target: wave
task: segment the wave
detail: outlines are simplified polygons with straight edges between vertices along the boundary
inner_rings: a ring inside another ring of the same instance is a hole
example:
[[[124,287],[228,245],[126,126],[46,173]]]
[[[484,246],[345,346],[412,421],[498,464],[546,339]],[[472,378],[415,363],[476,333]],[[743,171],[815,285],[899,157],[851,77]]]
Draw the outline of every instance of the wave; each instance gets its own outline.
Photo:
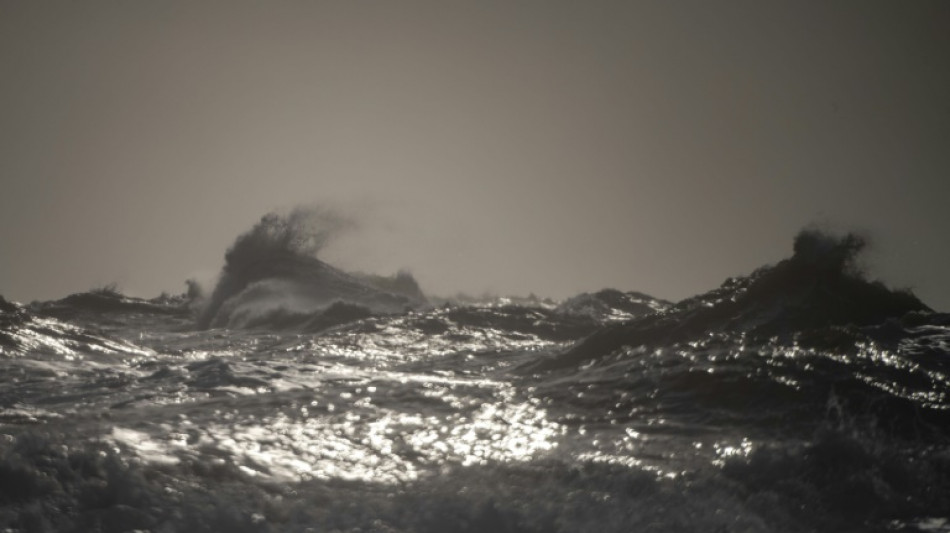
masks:
[[[177,464],[152,464],[129,461],[117,446],[94,440],[82,444],[50,432],[27,432],[0,443],[0,522],[18,531],[245,531],[249,532],[372,531],[410,533],[445,531],[526,533],[589,531],[619,532],[624,531],[943,531],[935,528],[916,527],[921,518],[950,510],[950,459],[945,450],[932,449],[913,452],[828,428],[799,445],[761,447],[744,456],[725,458],[721,470],[663,479],[639,469],[594,462],[567,463],[555,460],[459,467],[445,466],[440,473],[393,487],[357,481],[316,480],[290,485],[252,483],[238,467],[224,460],[206,461],[185,454]]]
[[[232,316],[232,322],[240,323],[244,329],[262,329],[270,331],[293,331],[305,333],[318,333],[328,329],[374,316],[373,311],[367,307],[349,303],[338,301],[326,308],[310,312],[297,312],[281,307],[262,312],[257,311],[246,316]]]
[[[615,289],[604,289],[594,293],[583,293],[568,299],[556,307],[556,311],[563,314],[573,316],[587,316],[598,321],[611,322],[624,321],[650,314],[667,310],[673,304],[636,291],[623,292]]]
[[[149,355],[151,351],[134,345],[124,340],[114,338],[97,328],[92,329],[65,322],[53,317],[34,312],[30,309],[6,300],[0,295],[0,356],[19,357],[27,354],[31,357],[73,360],[89,357],[134,356]]]
[[[685,342],[717,332],[743,332],[755,338],[765,339],[776,336],[787,339],[804,331],[837,326],[872,326],[913,313],[933,314],[932,310],[909,292],[890,290],[880,282],[868,280],[853,266],[866,241],[852,234],[837,237],[812,230],[804,230],[795,237],[793,256],[773,266],[760,268],[748,276],[728,279],[717,289],[684,300],[660,313],[648,315],[619,325],[607,327],[576,345],[555,360],[543,362],[541,368],[569,365],[608,354],[624,346]]]
[[[40,338],[88,358],[110,346],[108,337],[40,315],[43,303],[25,307],[0,299],[0,348],[15,343],[0,359],[6,392],[0,394],[0,528],[21,531],[496,531],[924,531],[927,517],[950,517],[950,358],[950,315],[935,314],[910,295],[865,280],[855,267],[859,238],[800,235],[791,258],[674,305],[639,294],[605,290],[557,304],[535,298],[437,306],[404,313],[382,313],[353,299],[381,293],[410,300],[419,288],[409,276],[382,279],[340,272],[299,250],[284,262],[264,260],[263,273],[223,300],[215,317],[251,330],[170,332],[125,328],[125,337],[154,347],[148,355],[52,364],[44,349],[22,344]],[[168,322],[153,306],[174,307],[188,298],[131,299],[114,294],[68,297],[56,305],[121,323],[137,315]]]
[[[378,312],[392,312],[423,304],[426,300],[412,276],[404,272],[390,278],[386,277],[348,274],[318,259],[316,255],[348,222],[328,212],[310,209],[297,209],[286,215],[274,213],[266,215],[249,231],[238,237],[225,256],[225,263],[215,287],[198,316],[197,325],[203,329],[222,326],[243,327],[256,320],[254,316],[272,313],[279,309],[297,313],[308,313],[324,309],[336,302],[345,302],[370,308]]]
[[[20,343],[17,338],[16,332],[32,319],[29,314],[20,306],[0,296],[0,352],[16,350],[20,349]]]
[[[109,314],[125,315],[136,314],[184,316],[190,314],[189,301],[184,295],[176,296],[162,295],[153,299],[145,299],[132,297],[122,294],[115,289],[107,288],[72,294],[59,300],[31,304],[31,309],[45,315],[72,321],[92,316],[97,319]]]
[[[531,335],[550,341],[573,341],[588,335],[599,328],[601,323],[586,315],[572,316],[560,313],[556,311],[538,307],[530,307],[519,305],[507,304],[496,306],[460,306],[451,308],[444,314],[446,321],[455,326],[477,328],[487,331],[494,331],[514,334]],[[439,327],[433,322],[427,326],[426,332],[439,332]]]
[[[362,282],[378,289],[392,294],[404,296],[413,302],[425,302],[427,299],[414,277],[407,271],[400,271],[392,276],[386,276],[373,274],[359,273],[351,273],[355,278]]]
[[[667,420],[671,427],[734,427],[749,435],[807,434],[829,418],[854,420],[894,438],[940,442],[950,439],[950,358],[950,315],[935,313],[908,292],[890,290],[880,283],[868,281],[852,265],[864,242],[853,236],[836,237],[804,231],[796,240],[794,256],[773,266],[761,268],[748,276],[728,280],[717,289],[677,303],[668,310],[602,328],[574,344],[539,361],[528,362],[520,369],[541,379],[539,389],[555,401],[602,414],[602,419],[593,416],[592,423],[626,423],[633,420]]]

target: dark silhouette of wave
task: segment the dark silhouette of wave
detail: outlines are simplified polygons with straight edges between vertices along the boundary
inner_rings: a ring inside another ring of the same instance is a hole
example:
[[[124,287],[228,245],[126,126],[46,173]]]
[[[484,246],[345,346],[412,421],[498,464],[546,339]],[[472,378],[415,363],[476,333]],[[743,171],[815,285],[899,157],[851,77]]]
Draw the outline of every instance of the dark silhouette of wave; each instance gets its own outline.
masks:
[[[427,299],[414,277],[407,271],[400,271],[392,276],[385,276],[372,274],[358,273],[351,273],[357,280],[383,291],[408,298],[411,302],[425,302]]]
[[[912,313],[932,313],[931,309],[909,292],[890,290],[880,282],[867,280],[855,266],[856,259],[866,243],[863,238],[850,234],[838,238],[815,230],[804,230],[795,237],[793,256],[773,266],[760,268],[748,276],[728,279],[717,289],[681,301],[663,313],[648,315],[619,325],[606,327],[573,347],[557,359],[543,363],[542,367],[567,365],[609,353],[623,346],[684,342],[716,332],[744,332],[759,338],[786,337],[810,330],[835,326],[871,326]]]
[[[422,304],[426,301],[414,279],[407,273],[401,273],[392,278],[348,274],[318,259],[316,255],[336,233],[348,226],[346,221],[328,212],[309,209],[297,209],[286,215],[272,213],[265,216],[249,231],[238,237],[225,256],[225,263],[216,285],[199,314],[197,322],[199,328],[226,326],[241,327],[256,320],[253,315],[270,313],[278,309],[299,313],[308,313],[328,307],[338,301],[364,306],[380,312],[391,312]]]
[[[899,439],[950,439],[950,406],[946,393],[950,370],[946,349],[950,342],[950,315],[935,313],[909,292],[890,290],[881,283],[867,280],[854,264],[865,242],[852,235],[837,237],[806,230],[796,237],[793,257],[741,277],[727,280],[720,288],[679,302],[669,310],[602,328],[559,353],[538,362],[526,364],[522,370],[542,376],[551,396],[572,404],[583,403],[585,409],[635,413],[632,418],[669,418],[692,428],[707,425],[741,426],[744,431],[806,433],[828,419],[856,421]],[[586,388],[588,383],[598,383],[597,392]],[[620,399],[612,392],[618,390],[625,391]]]
[[[21,309],[15,304],[6,300],[1,294],[0,297],[0,313],[3,313],[5,315],[9,313],[15,313]]]
[[[35,303],[31,307],[36,311],[47,316],[51,316],[64,320],[75,320],[87,315],[98,317],[104,314],[128,314],[139,313],[159,315],[187,315],[189,311],[185,299],[165,296],[150,300],[126,296],[116,290],[104,289],[99,289],[86,292],[73,294],[59,300]]]

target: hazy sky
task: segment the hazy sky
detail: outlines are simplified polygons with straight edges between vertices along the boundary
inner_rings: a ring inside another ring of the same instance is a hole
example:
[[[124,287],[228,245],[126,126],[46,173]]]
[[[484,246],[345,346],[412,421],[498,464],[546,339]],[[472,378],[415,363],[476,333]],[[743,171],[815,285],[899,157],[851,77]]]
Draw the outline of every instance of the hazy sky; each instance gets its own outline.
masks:
[[[635,2],[553,1],[263,1],[45,2],[0,0],[0,294],[22,301],[53,298],[111,282],[142,296],[184,289],[185,278],[217,273],[228,244],[268,211],[303,204],[329,205],[358,220],[359,226],[333,244],[326,257],[341,266],[385,273],[408,267],[430,293],[493,292],[561,296],[611,286],[678,300],[790,254],[793,234],[812,221],[867,231],[877,244],[868,261],[873,274],[897,286],[910,286],[934,308],[950,309],[950,1]]]

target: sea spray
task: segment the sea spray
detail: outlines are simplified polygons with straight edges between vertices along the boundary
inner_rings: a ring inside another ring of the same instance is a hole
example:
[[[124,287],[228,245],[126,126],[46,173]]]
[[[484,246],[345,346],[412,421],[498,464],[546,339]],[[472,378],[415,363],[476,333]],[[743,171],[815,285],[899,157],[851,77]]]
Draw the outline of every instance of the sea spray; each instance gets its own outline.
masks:
[[[257,315],[271,313],[278,309],[296,313],[307,313],[321,310],[339,301],[361,305],[383,312],[398,311],[423,302],[424,298],[415,281],[406,273],[398,274],[389,285],[346,273],[318,259],[317,255],[338,233],[353,227],[352,221],[327,210],[312,208],[297,208],[286,214],[271,213],[265,216],[249,231],[239,236],[225,254],[225,262],[216,285],[198,315],[197,324],[199,328],[218,326],[241,327],[256,320]],[[405,287],[416,288],[416,294],[406,295]]]

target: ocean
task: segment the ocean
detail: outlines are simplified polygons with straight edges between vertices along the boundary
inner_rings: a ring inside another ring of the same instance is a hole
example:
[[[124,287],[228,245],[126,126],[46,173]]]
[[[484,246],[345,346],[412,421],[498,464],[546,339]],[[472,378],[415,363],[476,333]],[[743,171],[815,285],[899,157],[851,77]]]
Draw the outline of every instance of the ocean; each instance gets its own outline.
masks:
[[[140,300],[106,288],[47,302],[21,304],[0,300],[0,531],[9,532],[673,532],[950,531],[950,315],[934,312],[912,295],[868,280],[852,266],[861,240],[803,231],[790,257],[681,302],[668,302],[641,293],[609,289],[558,301],[537,297],[434,298],[423,293],[409,273],[390,277],[349,274],[317,260],[312,244],[286,219],[265,219],[231,247],[214,290]]]

